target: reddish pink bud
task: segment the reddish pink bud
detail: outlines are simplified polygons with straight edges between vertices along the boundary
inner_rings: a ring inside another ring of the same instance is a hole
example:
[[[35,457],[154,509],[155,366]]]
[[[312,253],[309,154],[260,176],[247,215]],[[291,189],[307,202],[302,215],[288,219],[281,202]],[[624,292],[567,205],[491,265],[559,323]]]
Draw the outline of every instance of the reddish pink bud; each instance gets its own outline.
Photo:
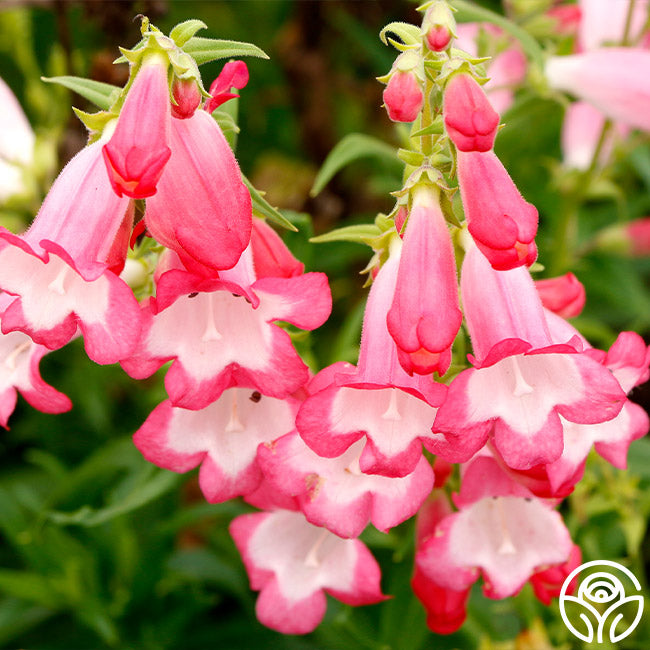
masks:
[[[542,301],[544,307],[564,318],[571,318],[579,315],[583,308],[586,300],[585,290],[584,287],[574,274],[569,272],[562,276],[535,281],[535,285]]]
[[[481,252],[486,256],[495,270],[511,269],[524,265],[530,266],[536,260],[537,252],[534,240],[537,231],[538,215],[536,208],[524,200],[514,183],[496,155],[491,151],[484,153],[459,151],[458,156],[458,177],[462,200],[469,231]]]
[[[423,106],[424,100],[424,96],[417,78],[413,71],[404,72],[397,70],[392,75],[383,93],[383,100],[390,119],[396,122],[411,122],[415,120]]]
[[[201,92],[196,81],[193,79],[186,80],[176,79],[173,84],[172,89],[172,95],[176,104],[171,106],[171,112],[173,117],[179,119],[186,119],[191,117],[199,106],[201,101]]]
[[[580,547],[574,544],[569,557],[563,564],[551,566],[532,575],[529,581],[533,588],[536,597],[546,606],[550,605],[552,598],[559,596],[564,582],[571,572],[581,564],[582,556]],[[577,575],[571,582],[566,592],[569,595],[573,594],[577,585]]]
[[[632,254],[636,256],[646,256],[650,255],[650,217],[645,217],[630,222],[626,225],[625,229],[630,241]]]
[[[395,226],[398,233],[403,239],[404,233],[404,226],[408,213],[406,206],[400,206],[397,211],[394,218],[395,222]]]
[[[254,217],[252,222],[251,243],[255,272],[258,279],[266,277],[288,278],[301,275],[304,271],[304,264],[295,258],[277,233],[263,220]]]
[[[433,25],[426,34],[426,40],[430,49],[434,51],[442,51],[447,48],[451,40],[452,36],[448,28],[443,25]]]
[[[464,74],[453,76],[445,88],[443,111],[445,125],[449,136],[459,150],[464,152],[475,151],[484,152],[490,150],[493,146],[499,121],[499,115],[492,107],[480,85],[470,75]]]
[[[231,88],[243,89],[249,81],[249,75],[247,67],[245,63],[241,61],[232,61],[225,64],[221,72],[211,85],[209,92],[211,96],[204,109],[211,113],[222,104],[231,99],[239,97],[239,95],[231,93]]]
[[[427,614],[426,624],[435,634],[450,634],[458,630],[463,624],[467,616],[466,609],[471,587],[460,591],[451,590],[441,586],[426,576],[424,572],[416,566],[415,572],[411,583],[414,593],[424,606]]]
[[[156,192],[156,186],[171,154],[168,144],[169,140],[170,106],[167,76],[167,62],[157,57],[145,61],[137,75],[122,107],[115,131],[110,140],[103,148],[103,154],[112,187],[119,197],[124,195],[138,199],[153,196]]]

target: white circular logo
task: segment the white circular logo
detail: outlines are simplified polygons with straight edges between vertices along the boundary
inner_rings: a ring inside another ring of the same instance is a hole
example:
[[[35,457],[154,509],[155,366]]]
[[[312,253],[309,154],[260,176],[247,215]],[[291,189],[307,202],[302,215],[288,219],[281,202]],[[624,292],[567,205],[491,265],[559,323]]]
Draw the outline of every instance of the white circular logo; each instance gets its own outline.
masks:
[[[637,592],[641,592],[641,585],[635,576],[625,567],[613,561],[601,560],[584,563],[571,572],[563,583],[559,599],[560,612],[565,625],[576,637],[588,643],[603,643],[607,631],[609,641],[616,643],[631,634],[641,620],[644,604],[643,596],[639,593],[627,597],[620,575],[625,576]],[[609,567],[604,571],[589,572],[588,576],[583,579],[575,596],[565,594],[572,580],[581,573],[592,567]],[[626,605],[630,605],[628,611],[636,612],[633,622],[623,630],[618,629],[623,618],[622,608]],[[567,603],[571,603],[571,613],[574,620],[570,621],[566,609]],[[581,624],[575,618],[582,620]],[[582,630],[576,629],[576,624]]]

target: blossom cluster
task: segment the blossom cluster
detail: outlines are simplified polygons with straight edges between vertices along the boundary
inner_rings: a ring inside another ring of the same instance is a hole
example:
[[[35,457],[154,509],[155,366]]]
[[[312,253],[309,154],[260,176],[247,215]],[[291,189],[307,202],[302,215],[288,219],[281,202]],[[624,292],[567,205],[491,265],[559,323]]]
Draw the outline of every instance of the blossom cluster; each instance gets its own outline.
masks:
[[[530,269],[537,259],[538,210],[522,196],[493,149],[502,113],[525,74],[526,58],[513,42],[484,68],[475,48],[479,25],[457,26],[445,0],[424,4],[423,24],[404,28],[395,65],[385,80],[384,102],[391,120],[415,123],[396,207],[377,236],[357,365],[338,362],[313,375],[296,351],[285,323],[307,331],[320,327],[330,315],[331,297],[325,274],[305,271],[270,225],[253,214],[252,200],[233,152],[212,113],[248,81],[246,65],[230,61],[206,93],[194,62],[178,43],[144,22],[142,44],[124,53],[132,75],[110,109],[86,118],[91,141],[60,173],[29,230],[21,235],[0,229],[0,290],[3,365],[0,422],[6,426],[19,390],[34,407],[53,414],[70,408],[69,399],[41,380],[37,366],[43,355],[82,335],[87,355],[98,364],[119,363],[131,377],[142,380],[170,362],[163,379],[167,395],[135,433],[133,442],[149,462],[179,473],[197,468],[200,489],[210,504],[241,497],[260,511],[235,518],[229,528],[258,597],[256,611],[259,621],[283,633],[310,633],[324,617],[327,593],[353,606],[383,601],[379,565],[359,537],[369,523],[384,532],[418,514],[413,590],[426,608],[432,631],[450,633],[463,624],[470,588],[482,576],[485,596],[506,599],[530,582],[538,598],[547,605],[581,558],[556,507],[580,480],[591,448],[614,466],[625,468],[628,446],[650,429],[649,416],[626,396],[650,376],[650,348],[633,332],[622,332],[607,352],[596,349],[566,320],[581,312],[586,292],[573,274],[534,282]],[[599,96],[594,70],[603,70],[593,27],[583,28],[580,53],[549,60],[546,76],[556,89],[570,89],[606,115],[634,128],[648,128],[633,105],[629,113]],[[131,286],[143,263],[129,248],[155,252],[152,290],[137,299]],[[468,335],[472,348],[468,366],[458,352]],[[625,48],[608,48],[602,61],[618,60]],[[464,223],[453,213],[455,191],[459,191]],[[566,82],[574,69],[585,87]],[[581,25],[588,23],[590,3],[585,2]]]

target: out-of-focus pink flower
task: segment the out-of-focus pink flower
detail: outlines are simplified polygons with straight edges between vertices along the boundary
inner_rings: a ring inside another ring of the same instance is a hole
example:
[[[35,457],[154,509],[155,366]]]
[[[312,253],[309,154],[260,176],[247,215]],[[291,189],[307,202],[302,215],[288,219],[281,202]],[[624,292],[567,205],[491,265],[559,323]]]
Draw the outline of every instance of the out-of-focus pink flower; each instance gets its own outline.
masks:
[[[650,256],[650,217],[645,217],[630,222],[625,225],[625,232],[629,240],[631,252],[634,256]]]
[[[158,184],[158,192],[147,200],[145,219],[148,230],[157,241],[176,252],[188,270],[212,277],[215,271],[234,267],[250,240],[252,212],[250,193],[243,182],[238,164],[223,134],[214,119],[203,110],[198,110],[191,118],[171,121],[171,157]]]
[[[400,62],[404,60],[404,54],[411,54],[407,52],[398,57],[390,74],[390,78],[383,93],[383,100],[390,119],[396,122],[413,122],[421,111],[424,101],[424,97],[420,82],[414,69],[400,69]]]
[[[493,108],[480,86],[470,74],[456,74],[445,86],[443,112],[445,125],[449,136],[459,150],[464,152],[471,151],[489,151],[493,146],[499,122],[499,115]]]
[[[209,90],[211,97],[206,103],[205,110],[209,113],[211,113],[222,104],[231,99],[238,97],[240,96],[231,92],[231,88],[242,89],[247,85],[249,79],[249,74],[246,64],[242,61],[231,61],[225,64],[220,74],[212,83]]]
[[[458,177],[461,196],[469,231],[480,250],[489,260],[493,268],[499,270],[507,270],[523,265],[530,266],[537,258],[537,249],[534,240],[537,232],[538,214],[535,207],[524,200],[508,173],[493,151],[480,152],[460,151],[458,155]]]
[[[192,79],[175,79],[172,88],[172,96],[176,104],[172,103],[171,108],[171,113],[174,118],[181,119],[186,119],[191,117],[200,105],[202,96],[196,80]]]
[[[650,130],[650,89],[647,83],[647,72],[650,67],[650,51],[637,48],[613,47],[603,48],[569,56],[556,56],[548,58],[545,73],[551,87],[571,94],[589,103],[610,118],[643,130]]]
[[[118,197],[124,195],[138,199],[150,197],[156,193],[156,186],[170,157],[169,136],[171,113],[167,72],[168,62],[160,56],[152,56],[144,61],[133,82],[120,113],[114,133],[103,149],[104,158],[110,181]]]
[[[555,21],[555,32],[560,34],[575,35],[578,30],[582,14],[580,6],[576,4],[564,4],[551,7],[546,13],[547,16]]]
[[[398,355],[401,365],[408,373],[429,374],[435,371],[442,375],[447,371],[451,362],[451,347],[462,322],[462,314],[459,307],[455,260],[449,231],[439,203],[438,193],[432,189],[421,189],[416,192],[406,229],[393,301],[387,316],[388,329],[398,348]]]
[[[0,77],[0,202],[4,201],[15,194],[22,192],[25,188],[23,176],[23,168],[30,165],[33,160],[35,135],[18,101],[6,83]]]
[[[544,279],[536,281],[535,285],[544,307],[564,318],[571,318],[580,314],[584,306],[586,299],[586,295],[584,287],[575,275],[569,272],[565,275],[553,278]]]
[[[238,516],[230,525],[230,532],[241,555],[249,577],[252,590],[261,591],[256,603],[256,614],[261,623],[284,634],[305,634],[314,630],[323,618],[326,608],[325,592],[347,604],[355,606],[380,602],[386,598],[381,591],[379,566],[365,545],[357,539],[343,539],[324,528],[319,528],[307,522],[301,513],[283,510]]]
[[[620,45],[624,35],[630,7],[630,0],[579,0],[580,17],[578,34],[580,47],[586,51],[596,49],[604,45]],[[636,42],[645,23],[648,13],[648,0],[635,0],[629,28],[629,42]]]

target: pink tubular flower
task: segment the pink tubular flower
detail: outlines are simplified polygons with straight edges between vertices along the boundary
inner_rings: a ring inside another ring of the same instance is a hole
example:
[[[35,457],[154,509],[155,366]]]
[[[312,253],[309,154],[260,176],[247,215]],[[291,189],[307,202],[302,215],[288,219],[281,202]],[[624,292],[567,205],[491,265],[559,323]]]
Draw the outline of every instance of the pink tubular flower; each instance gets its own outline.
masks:
[[[593,50],[608,44],[618,45],[623,39],[626,28],[630,6],[630,0],[618,0],[614,2],[604,2],[600,0],[579,0],[580,18],[578,26],[579,41],[583,50]],[[629,28],[629,36],[631,41],[636,41],[646,20],[648,12],[648,0],[634,0]]]
[[[417,569],[442,588],[459,592],[469,588],[478,578],[478,569],[484,574],[484,595],[497,599],[509,597],[517,593],[529,578],[541,568],[566,562],[573,548],[569,534],[559,514],[553,510],[551,504],[536,498],[524,487],[510,480],[490,456],[479,456],[469,463],[463,475],[460,493],[453,499],[460,510],[443,518],[437,525],[434,532],[420,545],[416,554]]]
[[[574,274],[569,272],[562,276],[535,281],[535,285],[541,300],[544,307],[564,318],[571,318],[580,314],[584,306],[586,300],[586,296],[584,287]]]
[[[589,103],[609,117],[623,123],[646,131],[650,130],[650,91],[647,84],[647,71],[650,66],[650,51],[638,48],[611,47],[599,49],[569,56],[556,56],[548,58],[545,73],[551,87],[565,91]]]
[[[355,606],[380,602],[386,598],[381,592],[379,566],[363,543],[355,539],[342,539],[325,529],[314,526],[306,521],[301,513],[283,510],[238,516],[230,525],[230,532],[240,553],[249,576],[252,590],[261,591],[256,604],[256,614],[262,624],[285,634],[305,634],[314,630],[323,618],[326,608],[325,592],[347,604]]]
[[[147,201],[145,219],[148,230],[155,239],[177,253],[189,271],[206,275],[214,275],[214,271],[233,267],[250,241],[252,211],[250,194],[243,183],[237,162],[218,125],[208,113],[199,109],[190,119],[172,120],[171,135],[171,157],[158,184],[158,192]]]
[[[35,408],[46,413],[61,413],[70,409],[72,405],[68,397],[47,384],[40,375],[39,364],[42,357],[50,351],[46,347],[33,342],[31,338],[21,332],[13,332],[6,334],[0,334],[0,425],[7,428],[8,419],[15,409],[18,391]],[[8,294],[0,294],[0,305],[3,309],[12,300]]]
[[[499,115],[492,107],[484,92],[474,78],[467,74],[458,74],[453,76],[445,87],[443,111],[445,125],[449,136],[459,150],[464,152],[475,151],[485,152],[492,149],[499,122]]]
[[[530,266],[537,258],[537,249],[534,240],[537,232],[538,214],[535,207],[524,200],[507,172],[493,151],[480,152],[466,151],[458,151],[458,178],[461,196],[469,231],[480,250],[489,260],[493,268],[499,270],[507,270],[523,265]]]
[[[615,377],[597,361],[582,353],[582,342],[576,336],[567,343],[558,344],[551,337],[540,300],[529,273],[524,267],[502,272],[493,270],[483,255],[474,247],[470,247],[465,258],[461,280],[462,299],[475,356],[474,367],[461,372],[451,383],[446,400],[437,413],[434,430],[445,433],[446,443],[433,443],[431,450],[452,461],[467,460],[493,436],[495,446],[507,465],[515,469],[529,469],[539,464],[551,463],[559,458],[563,449],[563,427],[560,417],[577,424],[596,424],[611,420],[620,412],[626,396]]]
[[[257,278],[270,277],[294,277],[304,274],[304,264],[297,260],[273,228],[261,219],[253,218],[251,236],[251,243],[254,267]]]
[[[414,471],[405,477],[390,478],[385,476],[366,474],[360,470],[359,460],[364,444],[360,439],[340,456],[333,458],[323,458],[314,453],[303,441],[295,431],[270,444],[261,445],[259,449],[259,461],[267,481],[277,490],[288,496],[297,497],[297,503],[310,523],[324,527],[342,537],[350,538],[359,536],[370,522],[383,533],[415,514],[433,486],[433,472],[427,460],[421,457]]]
[[[293,278],[263,278],[246,287],[227,278],[212,279],[194,275],[179,269],[172,269],[159,276],[156,296],[143,306],[144,322],[141,344],[135,354],[121,363],[123,367],[134,379],[147,377],[169,360],[175,360],[165,378],[165,385],[173,405],[191,409],[203,409],[213,402],[228,388],[235,385],[249,386],[271,397],[284,398],[305,384],[308,378],[308,370],[292,346],[289,334],[273,323],[278,320],[289,322],[303,329],[314,329],[325,321],[331,310],[331,299],[326,276],[321,273],[309,273]],[[236,269],[227,272],[233,279],[250,259],[248,248]]]
[[[388,329],[397,346],[399,360],[406,373],[429,374],[436,371],[442,376],[447,370],[451,362],[451,346],[462,322],[462,314],[459,308],[455,261],[450,237],[445,219],[440,208],[438,194],[434,189],[423,188],[416,192],[406,230],[393,301],[387,316]]]
[[[167,400],[156,407],[134,436],[134,442],[147,460],[172,471],[185,472],[201,464],[199,484],[206,499],[211,503],[222,502],[237,496],[250,494],[259,486],[262,476],[257,460],[257,445],[270,442],[292,430],[297,404],[293,399],[279,399],[263,395],[258,391],[240,386],[226,389],[217,400],[203,409],[191,410],[175,407]]]
[[[98,363],[114,363],[131,353],[137,341],[141,323],[139,306],[129,287],[117,277],[123,266],[133,219],[133,208],[128,199],[116,196],[107,180],[102,157],[100,141],[80,151],[67,165],[54,183],[30,229],[23,236],[16,236],[3,229],[0,233],[0,288],[16,297],[2,314],[2,333],[19,330],[29,335],[34,341],[51,349],[60,348],[73,338],[80,326],[88,356]]]
[[[221,72],[211,85],[209,91],[211,98],[206,102],[205,109],[208,113],[211,113],[222,104],[229,100],[240,96],[231,92],[232,88],[242,89],[247,85],[249,78],[249,74],[246,64],[242,61],[231,61],[225,64]]]
[[[396,245],[388,260],[381,268],[372,286],[366,307],[358,366],[326,368],[313,381],[320,380],[319,390],[310,385],[311,394],[300,408],[295,424],[302,438],[318,455],[330,458],[340,456],[355,442],[365,437],[365,445],[359,458],[359,467],[362,472],[380,474],[391,477],[403,477],[414,471],[422,455],[422,445],[436,440],[430,429],[438,406],[443,402],[446,391],[445,385],[435,383],[430,376],[409,376],[399,364],[396,348],[386,327],[386,316],[394,295],[400,255]]]
[[[169,128],[171,112],[167,76],[168,62],[163,58],[156,55],[145,59],[128,93],[120,114],[114,133],[103,149],[104,158],[110,181],[114,190],[120,197],[124,195],[138,199],[150,197],[156,193],[156,187],[171,153],[169,146]]]

